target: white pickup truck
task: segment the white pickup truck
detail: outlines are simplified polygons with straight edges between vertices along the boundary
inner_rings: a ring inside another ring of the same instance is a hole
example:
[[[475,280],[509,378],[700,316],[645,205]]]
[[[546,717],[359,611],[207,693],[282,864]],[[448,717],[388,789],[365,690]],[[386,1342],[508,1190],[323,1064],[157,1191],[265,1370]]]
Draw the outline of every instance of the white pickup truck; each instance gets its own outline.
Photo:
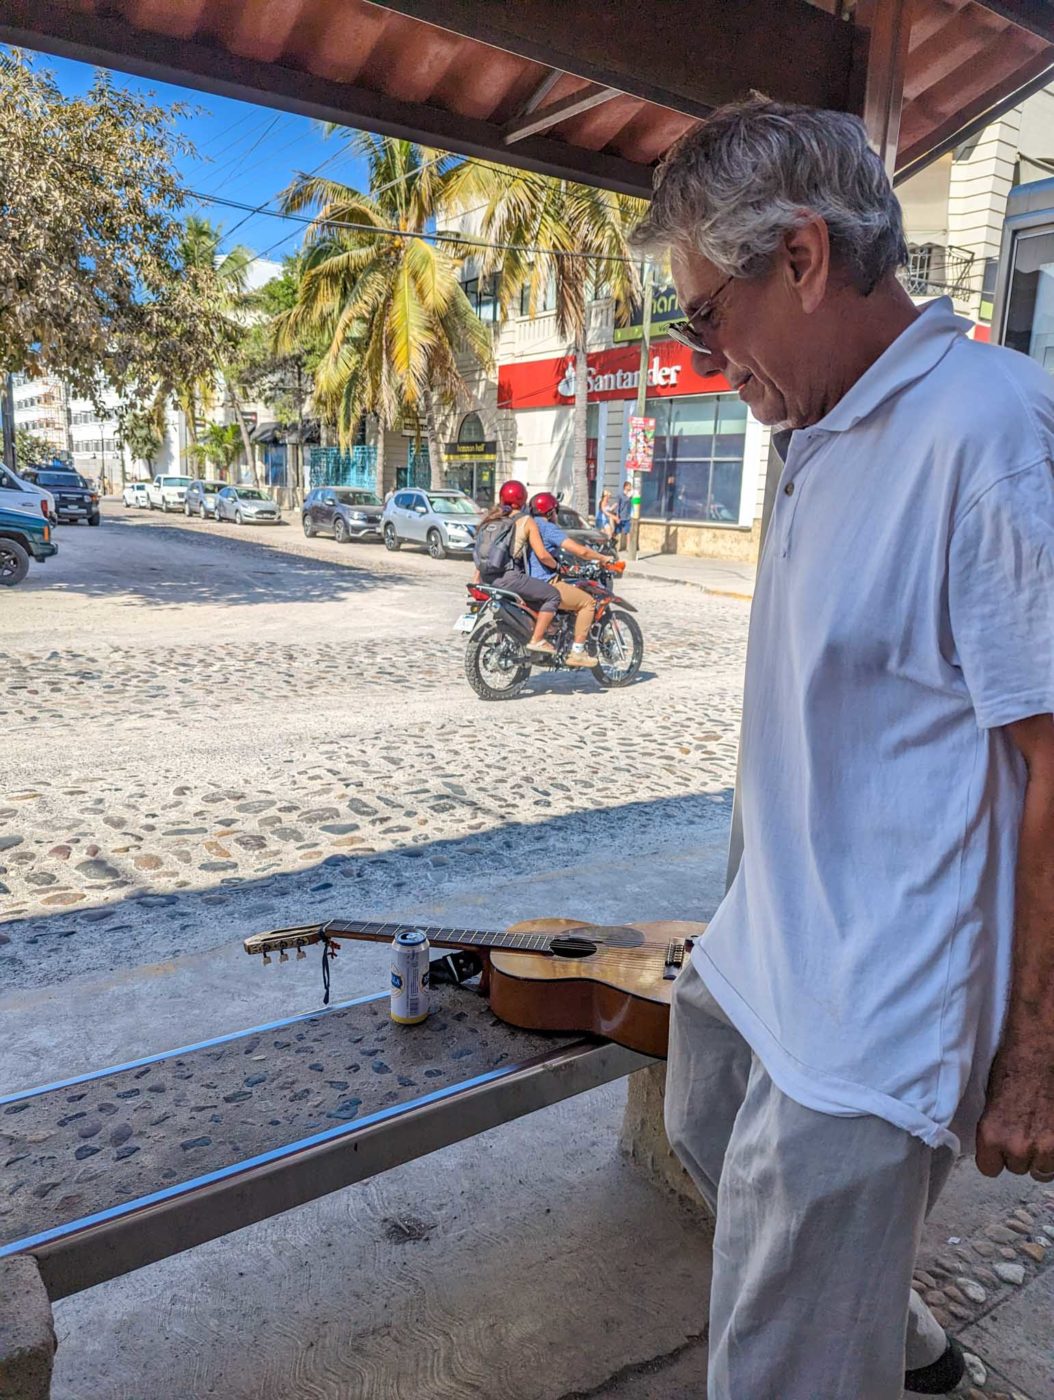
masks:
[[[148,509],[160,509],[163,513],[172,510],[182,511],[187,487],[193,479],[187,476],[171,475],[157,475],[147,487]]]

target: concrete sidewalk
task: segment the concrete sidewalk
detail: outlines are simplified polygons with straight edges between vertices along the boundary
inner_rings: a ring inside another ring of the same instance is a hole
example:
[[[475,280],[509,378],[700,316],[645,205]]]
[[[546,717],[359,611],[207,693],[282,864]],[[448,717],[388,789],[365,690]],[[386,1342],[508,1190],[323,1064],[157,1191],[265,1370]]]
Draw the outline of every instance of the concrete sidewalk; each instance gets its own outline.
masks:
[[[754,564],[739,561],[669,554],[642,554],[632,563],[626,565],[633,577],[682,584],[698,588],[710,594],[730,597],[749,602],[753,597],[756,569]]]

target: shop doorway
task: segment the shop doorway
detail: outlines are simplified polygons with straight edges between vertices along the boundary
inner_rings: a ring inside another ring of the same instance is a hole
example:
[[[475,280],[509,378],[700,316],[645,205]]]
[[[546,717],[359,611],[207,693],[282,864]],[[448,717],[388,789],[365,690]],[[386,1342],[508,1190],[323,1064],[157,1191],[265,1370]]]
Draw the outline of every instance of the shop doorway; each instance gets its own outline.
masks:
[[[466,415],[459,428],[457,440],[447,444],[445,482],[448,487],[462,491],[484,507],[492,506],[495,496],[496,441],[485,439],[483,426],[479,415],[473,412]]]

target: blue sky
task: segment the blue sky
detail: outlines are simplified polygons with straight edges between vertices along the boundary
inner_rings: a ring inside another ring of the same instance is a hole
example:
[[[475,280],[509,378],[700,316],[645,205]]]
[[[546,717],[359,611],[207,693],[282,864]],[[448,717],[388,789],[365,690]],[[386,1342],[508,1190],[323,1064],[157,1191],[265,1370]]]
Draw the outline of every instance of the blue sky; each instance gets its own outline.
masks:
[[[338,136],[326,139],[317,123],[304,117],[167,84],[153,82],[113,71],[113,80],[121,87],[152,96],[161,106],[183,101],[194,113],[181,121],[180,128],[199,151],[199,159],[180,158],[179,166],[188,189],[256,206],[278,207],[275,197],[299,171],[309,171],[326,160],[324,173],[361,187],[365,179],[364,163],[347,154]],[[188,212],[200,213],[230,232],[221,247],[242,244],[277,261],[297,248],[304,226],[261,214],[252,216],[235,229],[245,213],[204,201],[186,206]],[[90,65],[45,54],[33,55],[34,66],[52,71],[64,95],[79,96],[90,86],[94,70]]]

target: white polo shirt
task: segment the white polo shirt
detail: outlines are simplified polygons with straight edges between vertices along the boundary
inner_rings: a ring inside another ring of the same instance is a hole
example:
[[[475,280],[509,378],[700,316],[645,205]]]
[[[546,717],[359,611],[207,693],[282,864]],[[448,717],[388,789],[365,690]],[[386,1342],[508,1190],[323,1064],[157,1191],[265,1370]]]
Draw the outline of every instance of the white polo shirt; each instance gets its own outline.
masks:
[[[1025,781],[1024,763],[1001,725],[1054,710],[1054,381],[1026,356],[967,340],[947,298],[928,307],[821,422],[792,436],[759,569],[749,635],[740,784],[746,850],[736,878],[693,957],[709,989],[783,1092],[807,1107],[833,1115],[877,1115],[934,1145],[971,1148],[1009,992],[1016,850]]]

